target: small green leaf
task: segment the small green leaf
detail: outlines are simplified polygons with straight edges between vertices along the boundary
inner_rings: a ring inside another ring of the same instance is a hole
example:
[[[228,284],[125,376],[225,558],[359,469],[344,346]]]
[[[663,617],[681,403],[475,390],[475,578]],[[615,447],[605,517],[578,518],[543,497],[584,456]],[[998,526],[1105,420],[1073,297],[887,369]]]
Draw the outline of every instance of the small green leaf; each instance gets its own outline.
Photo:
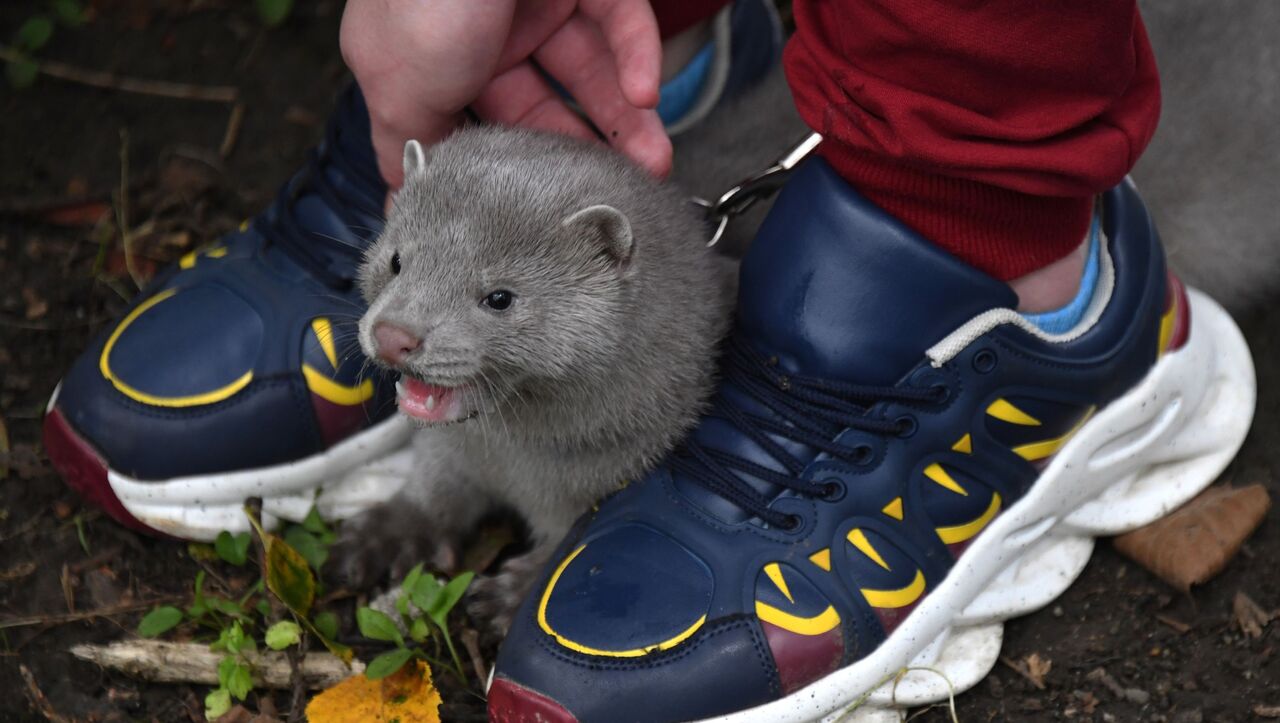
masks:
[[[76,0],[51,0],[51,4],[58,20],[71,27],[77,27],[81,25],[85,22],[85,13],[80,3]]]
[[[367,638],[383,641],[394,642],[400,647],[404,646],[403,639],[393,620],[384,613],[367,607],[357,609],[357,621],[360,632]]]
[[[401,591],[410,595],[415,588],[418,580],[421,576],[423,571],[423,563],[418,563],[409,572],[401,583]]]
[[[275,27],[280,25],[290,14],[293,4],[293,0],[256,0],[255,4],[259,17],[267,27]]]
[[[415,618],[410,626],[409,631],[410,636],[415,642],[422,643],[429,637],[429,630],[425,618]]]
[[[240,620],[247,620],[247,614],[237,602],[218,597],[208,597],[205,602],[210,608],[230,617]]]
[[[11,86],[19,90],[31,87],[38,77],[39,67],[35,61],[27,58],[18,58],[5,64],[6,77]]]
[[[337,617],[334,613],[326,611],[316,615],[313,621],[313,624],[317,631],[325,638],[331,639],[337,636],[339,627],[339,622]]]
[[[228,563],[238,566],[243,566],[246,562],[248,550],[251,542],[251,535],[247,531],[234,535],[224,529],[215,540],[214,547],[219,557]]]
[[[34,52],[45,46],[51,38],[54,30],[53,22],[47,17],[42,15],[38,15],[30,18],[19,27],[17,34],[17,41],[20,48],[28,52]]]
[[[228,682],[237,665],[235,657],[231,655],[225,655],[219,662],[217,670],[217,674],[220,687],[224,688],[228,688]]]
[[[207,695],[205,699],[205,714],[207,719],[211,721],[215,720],[228,712],[231,707],[231,700],[229,691],[224,688],[218,688]]]
[[[239,622],[233,622],[232,627],[228,630],[226,638],[226,646],[228,651],[232,653],[239,653],[245,647],[245,635],[242,627]]]
[[[396,596],[395,607],[397,611],[402,617],[406,618],[410,617],[409,606],[409,599],[407,595],[403,593]]]
[[[171,629],[181,622],[183,615],[182,611],[172,606],[160,606],[147,613],[139,623],[137,631],[140,636],[149,638],[157,636]]]
[[[312,533],[317,535],[321,535],[330,530],[327,525],[320,516],[317,508],[313,505],[302,523],[303,528]]]
[[[473,572],[466,572],[452,579],[443,589],[441,593],[436,599],[433,606],[424,610],[438,626],[444,630],[448,614],[462,597],[475,575]]]
[[[327,559],[329,555],[328,549],[316,536],[299,526],[291,526],[285,531],[284,541],[291,546],[305,559],[312,569],[318,571]]]
[[[253,689],[250,668],[242,663],[236,662],[235,666],[230,675],[226,683],[227,690],[237,699],[242,701],[245,700],[248,694]]]
[[[282,650],[291,645],[297,644],[301,637],[301,627],[292,621],[282,620],[269,627],[265,634],[265,644],[273,650]]]
[[[382,654],[372,660],[365,669],[365,676],[371,680],[376,680],[387,677],[400,669],[413,655],[411,650],[404,648],[399,649]]]
[[[267,534],[261,536],[266,549],[267,570],[265,575],[267,586],[277,597],[299,617],[304,618],[308,615],[315,596],[316,581],[306,559],[296,550],[278,536]]]
[[[259,599],[255,605],[255,609],[262,618],[266,619],[270,617],[271,611],[270,603],[265,599]]]
[[[432,574],[424,574],[418,578],[410,599],[417,608],[425,613],[434,607],[444,588]]]

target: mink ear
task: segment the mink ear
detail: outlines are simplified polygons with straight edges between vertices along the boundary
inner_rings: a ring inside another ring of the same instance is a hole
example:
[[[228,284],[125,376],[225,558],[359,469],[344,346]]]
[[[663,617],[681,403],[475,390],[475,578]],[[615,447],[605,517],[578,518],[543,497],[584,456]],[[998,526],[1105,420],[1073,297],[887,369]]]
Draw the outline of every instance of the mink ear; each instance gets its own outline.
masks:
[[[630,222],[622,212],[608,205],[593,205],[575,212],[563,220],[562,226],[578,228],[600,240],[608,254],[613,258],[619,267],[626,266],[632,257],[633,249],[633,237]]]
[[[426,164],[426,157],[423,148],[419,142],[412,139],[406,142],[404,149],[403,167],[404,175],[406,179],[423,172]]]

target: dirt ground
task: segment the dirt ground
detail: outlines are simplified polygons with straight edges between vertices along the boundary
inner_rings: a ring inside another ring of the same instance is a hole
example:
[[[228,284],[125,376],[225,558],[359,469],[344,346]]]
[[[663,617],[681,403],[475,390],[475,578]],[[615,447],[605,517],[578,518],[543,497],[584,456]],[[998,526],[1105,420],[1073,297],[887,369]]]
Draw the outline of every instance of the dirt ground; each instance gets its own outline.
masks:
[[[184,596],[198,568],[183,545],[134,535],[81,504],[53,473],[38,446],[42,409],[62,371],[93,335],[122,310],[134,287],[109,221],[121,179],[122,132],[127,132],[129,223],[148,257],[161,262],[216,236],[266,203],[319,135],[330,100],[345,75],[336,46],[340,1],[301,2],[282,27],[264,31],[250,4],[228,0],[94,0],[91,21],[82,28],[60,27],[39,56],[79,67],[207,86],[237,87],[244,115],[232,143],[224,143],[233,112],[229,103],[149,97],[42,77],[28,90],[0,90],[0,413],[12,439],[8,478],[0,478],[0,721],[43,720],[51,710],[66,720],[202,720],[203,686],[148,685],[73,659],[66,650],[78,642],[106,642],[132,633],[142,608],[100,617],[69,619],[80,613]],[[1280,524],[1268,519],[1222,575],[1188,595],[1176,592],[1102,543],[1080,581],[1050,608],[1007,625],[1002,664],[982,683],[956,700],[959,721],[1244,721],[1280,717],[1280,623],[1250,638],[1236,623],[1232,603],[1243,592],[1265,610],[1280,610]],[[1224,478],[1239,484],[1262,482],[1275,497],[1280,394],[1280,330],[1270,315],[1258,313],[1241,320],[1257,361],[1261,394],[1254,430]],[[445,720],[482,719],[481,703],[457,688],[446,692]],[[45,2],[0,2],[0,38],[6,38]],[[1032,654],[1051,664],[1040,688],[1012,667]],[[22,668],[50,706],[40,712]],[[942,710],[922,711],[922,721],[949,720]],[[145,274],[152,262],[142,257],[133,270]],[[275,696],[276,709],[288,711],[287,696]]]

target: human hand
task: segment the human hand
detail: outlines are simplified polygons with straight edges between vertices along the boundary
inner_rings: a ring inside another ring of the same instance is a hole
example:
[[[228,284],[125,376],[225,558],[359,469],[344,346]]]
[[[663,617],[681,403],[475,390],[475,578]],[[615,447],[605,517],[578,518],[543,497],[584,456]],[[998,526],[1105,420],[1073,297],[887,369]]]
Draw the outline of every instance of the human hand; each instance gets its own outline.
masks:
[[[341,44],[343,55],[363,90],[370,112],[373,145],[382,175],[393,189],[403,184],[401,161],[405,142],[414,138],[426,144],[441,140],[455,127],[468,105],[483,118],[495,122],[561,132],[589,139],[598,137],[536,70],[535,63],[562,85],[611,144],[657,175],[663,176],[671,169],[671,144],[654,109],[658,100],[661,49],[656,22],[647,0],[348,0],[342,21]]]

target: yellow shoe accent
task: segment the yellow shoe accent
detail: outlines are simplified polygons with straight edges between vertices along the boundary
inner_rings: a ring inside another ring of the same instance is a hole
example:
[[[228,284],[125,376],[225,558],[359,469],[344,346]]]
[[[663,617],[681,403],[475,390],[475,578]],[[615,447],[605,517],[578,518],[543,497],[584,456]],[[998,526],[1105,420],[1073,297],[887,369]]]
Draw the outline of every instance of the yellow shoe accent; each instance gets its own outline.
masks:
[[[790,592],[780,567],[778,563],[770,563],[763,568],[766,574],[784,596],[794,605],[795,602]]]
[[[914,603],[924,594],[926,585],[922,571],[917,570],[915,577],[908,586],[895,590],[859,589],[871,607],[882,608],[900,608],[908,606]]]
[[[174,397],[165,397],[149,394],[135,389],[116,377],[110,368],[109,358],[114,345],[128,326],[149,309],[172,297],[178,292],[174,289],[167,289],[144,301],[124,318],[109,337],[100,356],[99,368],[104,378],[108,379],[116,389],[126,396],[141,403],[159,407],[178,408],[212,404],[226,399],[237,393],[252,381],[253,375],[252,369],[229,384],[217,389],[200,394]]]
[[[313,320],[311,326],[316,337],[332,367],[336,371],[338,368],[338,363],[331,324],[327,318],[320,317]]]
[[[194,250],[182,256],[179,261],[179,267],[184,270],[189,269],[195,266],[199,256],[202,252],[198,250]],[[227,253],[227,247],[214,247],[203,252],[203,255],[210,258],[223,258]]]
[[[1157,359],[1166,353],[1168,347],[1168,343],[1172,333],[1179,309],[1180,302],[1178,294],[1174,294],[1169,308],[1161,318],[1159,332],[1157,352]]]
[[[772,624],[790,632],[808,636],[820,635],[833,629],[840,624],[840,618],[834,607],[830,606],[816,616],[806,618],[793,615],[761,602],[756,601],[756,615],[763,621]]]
[[[1027,414],[1003,398],[999,398],[987,408],[986,413],[995,418],[1013,424],[1024,426],[1039,426],[1042,422]]]
[[[1096,407],[1091,406],[1082,418],[1073,428],[1063,435],[1057,438],[1023,445],[1013,448],[1014,452],[1027,461],[1037,461],[1051,456],[1057,453],[1088,420],[1096,410]]]
[[[951,450],[965,454],[972,454],[972,442],[970,434],[967,433],[951,447]]]
[[[890,570],[889,566],[878,552],[872,545],[861,529],[855,528],[848,533],[847,537],[848,541],[867,557],[886,570]]]
[[[974,537],[979,533],[993,520],[1000,510],[1002,501],[999,493],[993,493],[992,499],[988,508],[981,516],[971,522],[956,526],[937,528],[936,532],[945,544],[952,544],[966,541]]]
[[[964,496],[968,496],[968,492],[958,483],[937,463],[932,463],[924,470],[924,474],[930,479],[938,484],[951,491]]]
[[[831,569],[830,551],[829,548],[825,548],[811,555],[808,559],[819,568],[829,573]]]
[[[687,629],[672,638],[652,646],[638,649],[615,651],[600,650],[581,645],[562,636],[554,631],[549,625],[546,618],[546,608],[553,590],[560,576],[574,558],[579,555],[586,545],[581,545],[562,561],[549,581],[540,601],[537,617],[539,625],[544,632],[555,638],[558,643],[567,648],[584,654],[608,657],[638,657],[675,646],[695,633],[706,622],[706,614],[702,616]]]
[[[303,364],[302,371],[308,387],[311,391],[330,402],[346,406],[353,406],[364,402],[372,397],[374,393],[374,388],[371,380],[366,379],[354,386],[347,386],[335,381],[308,364]]]
[[[903,502],[901,497],[896,497],[882,509],[883,513],[899,521],[904,520]]]

